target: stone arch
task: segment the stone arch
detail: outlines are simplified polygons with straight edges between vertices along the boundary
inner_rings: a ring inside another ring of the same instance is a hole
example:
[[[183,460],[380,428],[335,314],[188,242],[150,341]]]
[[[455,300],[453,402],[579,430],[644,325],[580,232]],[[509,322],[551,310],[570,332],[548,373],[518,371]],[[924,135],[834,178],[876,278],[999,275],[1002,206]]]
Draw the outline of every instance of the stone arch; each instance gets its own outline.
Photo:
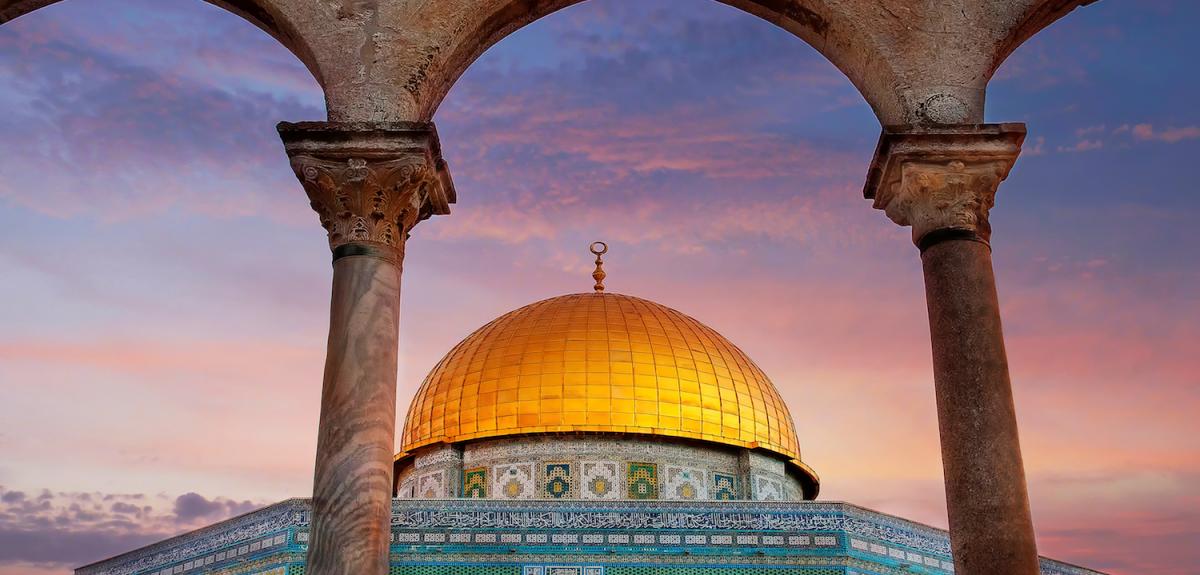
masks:
[[[418,50],[401,68],[401,82],[411,101],[411,119],[427,121],[432,118],[443,98],[461,75],[483,52],[517,30],[543,17],[585,0],[440,0],[417,9],[407,17],[422,27],[409,38],[409,48]],[[897,83],[896,75],[860,19],[862,4],[850,2],[851,10],[844,9],[847,3],[827,0],[717,0],[779,26],[802,39],[833,63],[857,88],[884,123],[891,123],[904,116],[904,105],[893,88]]]
[[[295,12],[288,9],[290,4],[296,4],[285,0],[203,0],[241,17],[269,34],[296,56],[309,70],[317,81],[323,86],[324,79],[313,51],[298,27],[294,24]],[[59,2],[63,0],[0,0],[0,26],[23,15]]]
[[[1014,14],[1013,25],[994,51],[987,75],[988,81],[1010,55],[1018,48],[1039,32],[1065,16],[1077,8],[1094,3],[1099,0],[1035,0],[1025,2],[1020,12]]]

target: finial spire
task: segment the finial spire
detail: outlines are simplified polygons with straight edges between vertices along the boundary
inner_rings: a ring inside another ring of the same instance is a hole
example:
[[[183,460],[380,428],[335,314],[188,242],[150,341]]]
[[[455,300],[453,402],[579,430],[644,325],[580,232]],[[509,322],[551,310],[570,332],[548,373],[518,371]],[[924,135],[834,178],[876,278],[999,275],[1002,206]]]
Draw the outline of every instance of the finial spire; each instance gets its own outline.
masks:
[[[608,249],[608,245],[604,242],[600,241],[596,241],[591,244],[589,249],[596,257],[595,262],[596,268],[592,275],[595,281],[594,290],[598,293],[603,292],[605,288],[603,284],[606,274],[603,269],[602,255],[606,253]]]

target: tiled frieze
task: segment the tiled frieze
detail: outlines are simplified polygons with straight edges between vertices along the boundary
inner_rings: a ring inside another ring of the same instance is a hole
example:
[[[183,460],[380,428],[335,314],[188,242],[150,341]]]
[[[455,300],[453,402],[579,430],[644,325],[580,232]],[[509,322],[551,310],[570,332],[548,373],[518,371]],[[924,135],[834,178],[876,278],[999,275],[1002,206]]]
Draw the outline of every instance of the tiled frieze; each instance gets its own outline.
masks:
[[[522,575],[605,575],[605,568],[602,566],[575,566],[553,565],[528,565],[523,567]]]
[[[788,567],[787,573],[826,575],[825,571],[806,571],[800,568],[824,566],[862,575],[949,574],[952,568],[946,532],[846,504],[805,502],[629,501],[446,499],[432,501],[396,499],[393,503],[392,534],[392,575],[522,575],[526,567],[541,568],[543,575],[550,575],[549,567],[572,569],[599,568],[604,575],[701,575],[751,573],[764,566]],[[308,503],[295,499],[78,570],[77,575],[304,575],[303,561],[308,541]],[[1099,575],[1093,571],[1043,559],[1042,572],[1047,575]],[[655,571],[637,571],[651,565]]]

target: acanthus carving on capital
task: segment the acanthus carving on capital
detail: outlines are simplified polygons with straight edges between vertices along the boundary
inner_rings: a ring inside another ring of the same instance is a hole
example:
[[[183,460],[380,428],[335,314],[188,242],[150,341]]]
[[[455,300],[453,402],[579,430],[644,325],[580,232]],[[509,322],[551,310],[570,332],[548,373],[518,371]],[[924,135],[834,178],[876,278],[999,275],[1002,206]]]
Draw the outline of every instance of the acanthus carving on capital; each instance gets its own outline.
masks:
[[[357,157],[326,159],[298,153],[290,158],[293,168],[328,234],[330,248],[336,248],[347,243],[372,243],[385,245],[402,250],[408,234],[416,224],[434,213],[433,202],[442,195],[437,188],[443,184],[434,167],[423,156],[384,160]]]
[[[991,230],[988,218],[999,185],[1006,175],[1011,162],[999,158],[974,161],[954,160],[937,162],[909,160],[902,163],[899,179],[882,188],[875,199],[875,207],[883,210],[890,219],[899,225],[912,227],[913,242],[919,244],[925,235],[936,230],[961,230],[971,232],[984,241],[989,241]]]

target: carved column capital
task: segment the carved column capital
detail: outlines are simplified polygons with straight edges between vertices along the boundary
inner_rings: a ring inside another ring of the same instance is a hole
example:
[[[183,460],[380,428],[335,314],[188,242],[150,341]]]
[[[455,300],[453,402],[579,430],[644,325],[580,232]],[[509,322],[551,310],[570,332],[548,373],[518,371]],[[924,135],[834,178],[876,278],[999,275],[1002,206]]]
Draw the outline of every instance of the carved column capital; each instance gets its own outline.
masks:
[[[442,159],[435,128],[431,123],[406,122],[381,124],[308,122],[299,124],[281,123],[278,128],[293,169],[328,235],[331,250],[352,244],[389,248],[403,252],[405,240],[416,223],[433,215],[449,214],[449,204],[455,203],[455,191],[445,163]]]
[[[899,127],[886,128],[881,136],[868,176],[863,196],[874,200],[874,207],[883,210],[891,220],[902,226],[911,226],[914,243],[923,249],[932,238],[952,235],[989,243],[991,232],[988,216],[999,184],[1006,178],[1020,151],[1026,133],[1023,124],[989,124],[930,129]]]

